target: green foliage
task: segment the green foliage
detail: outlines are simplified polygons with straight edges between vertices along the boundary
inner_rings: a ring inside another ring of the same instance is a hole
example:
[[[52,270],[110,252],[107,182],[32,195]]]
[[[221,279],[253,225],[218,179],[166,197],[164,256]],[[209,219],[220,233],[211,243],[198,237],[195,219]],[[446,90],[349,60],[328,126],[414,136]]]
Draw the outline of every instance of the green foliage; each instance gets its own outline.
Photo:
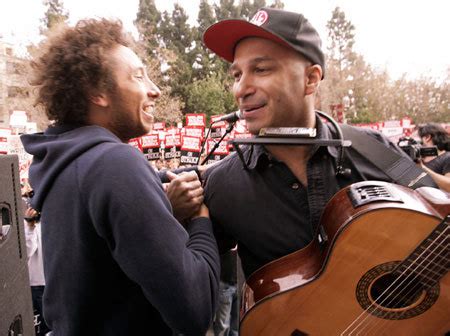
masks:
[[[391,80],[386,70],[382,71],[373,68],[367,64],[362,56],[353,51],[353,47],[355,40],[354,25],[345,19],[345,14],[337,7],[332,13],[332,17],[327,25],[329,39],[326,74],[321,86],[321,108],[326,111],[330,111],[330,105],[347,102],[345,109],[346,120],[351,123],[363,123],[397,119],[407,116],[411,117],[415,123],[427,122],[431,121],[442,122],[448,121],[450,113],[449,90],[449,81],[439,84],[431,78],[422,78],[415,80],[408,80],[405,76],[395,81]]]
[[[257,10],[263,7],[266,7],[266,1],[264,0],[256,0],[252,1],[248,0],[242,0],[239,5],[238,8],[238,16],[241,18],[248,20],[255,14]]]
[[[187,109],[193,113],[205,113],[208,117],[219,114],[223,114],[236,109],[233,98],[229,90],[224,90],[223,85],[223,81],[221,77],[216,75],[212,75],[207,78],[195,81],[189,86],[189,97],[187,103]]]
[[[69,16],[69,12],[64,9],[64,5],[62,0],[44,0],[44,6],[47,8],[44,16],[41,20],[42,25],[43,25],[40,29],[41,33],[43,34],[48,30],[61,23],[67,23]]]
[[[284,9],[284,3],[280,0],[275,0],[273,4],[269,7],[280,9]]]
[[[149,75],[158,85],[163,93],[158,105],[157,119],[172,124],[182,120],[182,112],[200,112],[209,115],[228,113],[237,109],[229,89],[231,84],[227,74],[229,64],[218,57],[205,47],[202,42],[202,33],[212,24],[220,20],[234,18],[249,19],[261,7],[285,8],[282,0],[221,0],[217,1],[201,0],[197,20],[198,26],[189,26],[187,13],[179,3],[175,3],[172,12],[159,12],[155,4],[155,0],[139,0],[138,11],[134,22],[139,32],[139,43],[142,58],[149,64]],[[385,70],[375,69],[368,64],[363,57],[353,50],[356,36],[354,26],[339,7],[335,7],[327,24],[328,36],[325,79],[322,81],[316,107],[329,112],[330,106],[346,102],[345,114],[348,122],[354,123],[373,122],[410,116],[415,123],[426,122],[448,122],[450,113],[450,69],[446,80],[440,83],[431,78],[424,77],[414,80],[409,79],[405,76],[394,81],[389,76]],[[58,24],[67,22],[69,14],[64,8],[63,0],[43,0],[46,10],[42,22],[41,34],[44,34]]]
[[[146,50],[148,55],[156,54],[156,52],[159,46],[158,31],[158,26],[161,20],[161,13],[157,9],[154,0],[139,0],[139,5],[137,15],[134,23],[137,28],[140,37],[140,41],[144,43]]]
[[[238,7],[234,5],[234,0],[220,0],[218,4],[214,4],[214,9],[217,22],[218,21],[226,19],[234,18],[238,18],[240,17],[239,13],[239,9]]]

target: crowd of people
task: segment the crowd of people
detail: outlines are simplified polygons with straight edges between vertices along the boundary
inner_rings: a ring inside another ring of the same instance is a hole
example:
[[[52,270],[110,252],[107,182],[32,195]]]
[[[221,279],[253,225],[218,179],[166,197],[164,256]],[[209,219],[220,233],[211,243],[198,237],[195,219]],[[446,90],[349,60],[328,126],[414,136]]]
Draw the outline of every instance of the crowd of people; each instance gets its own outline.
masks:
[[[30,207],[40,214],[45,280],[43,311],[46,323],[54,335],[204,335],[213,324],[214,335],[234,335],[238,334],[236,300],[238,288],[233,265],[238,254],[246,278],[262,266],[305,247],[318,231],[321,212],[331,197],[343,187],[365,180],[397,182],[350,146],[342,155],[338,148],[314,144],[310,146],[295,146],[275,144],[257,144],[242,146],[242,155],[232,154],[213,166],[183,167],[174,159],[168,163],[158,159],[152,168],[142,154],[127,144],[128,140],[148,133],[154,121],[153,114],[160,92],[132,47],[131,38],[118,20],[88,19],[55,32],[32,61],[33,83],[38,89],[38,102],[54,122],[43,134],[30,134],[21,136],[24,147],[34,158],[28,174],[34,192]],[[314,108],[321,81],[326,75],[325,59],[318,32],[302,14],[262,7],[250,20],[223,20],[212,25],[204,32],[203,42],[212,52],[231,63],[230,72],[234,80],[232,92],[249,131],[256,136],[265,127],[316,128],[318,140],[336,139],[340,133],[339,126],[323,121]],[[428,161],[423,170],[396,145],[378,132],[352,127],[360,136],[372,140],[406,160],[407,168],[416,167],[420,173],[408,181],[410,187],[432,186],[447,190],[450,168],[448,152],[434,160],[444,161],[438,173],[445,181],[428,171],[434,169]],[[421,129],[422,142],[438,145],[432,132]]]

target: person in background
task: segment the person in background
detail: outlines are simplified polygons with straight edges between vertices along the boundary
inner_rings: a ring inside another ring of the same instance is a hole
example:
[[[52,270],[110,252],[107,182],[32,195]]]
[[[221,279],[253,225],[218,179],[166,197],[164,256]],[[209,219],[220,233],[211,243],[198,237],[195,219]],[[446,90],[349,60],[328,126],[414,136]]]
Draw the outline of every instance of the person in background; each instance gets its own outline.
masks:
[[[234,248],[220,255],[221,269],[221,274],[219,292],[219,301],[213,324],[213,328],[214,336],[237,336],[238,334],[239,305],[238,301],[237,278],[237,248]]]
[[[42,307],[42,299],[45,287],[45,282],[43,266],[43,257],[41,233],[40,215],[36,210],[31,207],[30,202],[34,192],[26,181],[22,188],[22,196],[25,210],[24,215],[24,229],[27,252],[29,277],[32,297],[32,303],[34,314],[34,318],[35,334],[38,336],[45,336],[50,330],[46,324]]]
[[[35,192],[31,206],[41,213],[45,279],[44,312],[46,320],[54,335],[203,335],[212,322],[219,282],[219,257],[207,208],[203,203],[202,189],[195,171],[178,174],[167,172],[169,186],[165,187],[142,153],[128,144],[128,140],[146,134],[151,130],[154,120],[153,114],[160,91],[149,77],[142,61],[131,48],[134,41],[124,31],[121,21],[102,19],[80,20],[74,27],[60,27],[46,41],[32,61],[33,84],[37,89],[37,100],[53,123],[44,133],[23,135],[21,139],[25,149],[34,158],[29,170],[30,183]],[[177,199],[185,199],[187,204],[178,211]],[[183,185],[193,185],[188,190]]]
[[[436,146],[438,151],[438,156],[434,157],[423,157],[421,160],[421,165],[424,170],[429,173],[429,174],[437,184],[442,191],[450,192],[450,153],[449,149],[450,145],[450,139],[449,135],[443,127],[436,123],[429,123],[418,126],[418,135],[420,136],[423,146],[426,147]]]

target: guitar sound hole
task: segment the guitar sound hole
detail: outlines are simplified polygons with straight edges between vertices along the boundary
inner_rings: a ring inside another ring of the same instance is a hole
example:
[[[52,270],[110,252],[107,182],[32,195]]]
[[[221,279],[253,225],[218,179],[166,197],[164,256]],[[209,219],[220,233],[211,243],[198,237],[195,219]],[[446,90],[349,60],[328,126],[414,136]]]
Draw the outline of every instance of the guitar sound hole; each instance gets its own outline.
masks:
[[[396,309],[405,308],[410,306],[419,300],[423,292],[423,289],[421,285],[418,281],[412,281],[409,279],[395,276],[391,273],[388,273],[375,280],[370,289],[370,295],[372,300],[382,307],[390,309]]]
[[[439,296],[440,289],[438,283],[430,288],[421,288],[417,282],[412,283],[401,279],[396,279],[392,273],[401,261],[392,261],[386,263],[380,264],[367,271],[359,280],[355,292],[356,298],[362,309],[371,314],[380,318],[388,320],[399,320],[412,318],[425,312],[435,303]]]

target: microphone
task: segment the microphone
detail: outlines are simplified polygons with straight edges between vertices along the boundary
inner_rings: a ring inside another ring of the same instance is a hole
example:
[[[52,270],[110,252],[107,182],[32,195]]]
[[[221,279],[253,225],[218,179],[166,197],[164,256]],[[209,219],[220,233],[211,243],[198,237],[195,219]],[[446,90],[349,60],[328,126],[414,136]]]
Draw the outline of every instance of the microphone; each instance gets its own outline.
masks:
[[[236,122],[238,120],[243,118],[242,114],[240,110],[233,112],[225,115],[213,121],[212,124],[222,121],[226,121],[230,123]]]

